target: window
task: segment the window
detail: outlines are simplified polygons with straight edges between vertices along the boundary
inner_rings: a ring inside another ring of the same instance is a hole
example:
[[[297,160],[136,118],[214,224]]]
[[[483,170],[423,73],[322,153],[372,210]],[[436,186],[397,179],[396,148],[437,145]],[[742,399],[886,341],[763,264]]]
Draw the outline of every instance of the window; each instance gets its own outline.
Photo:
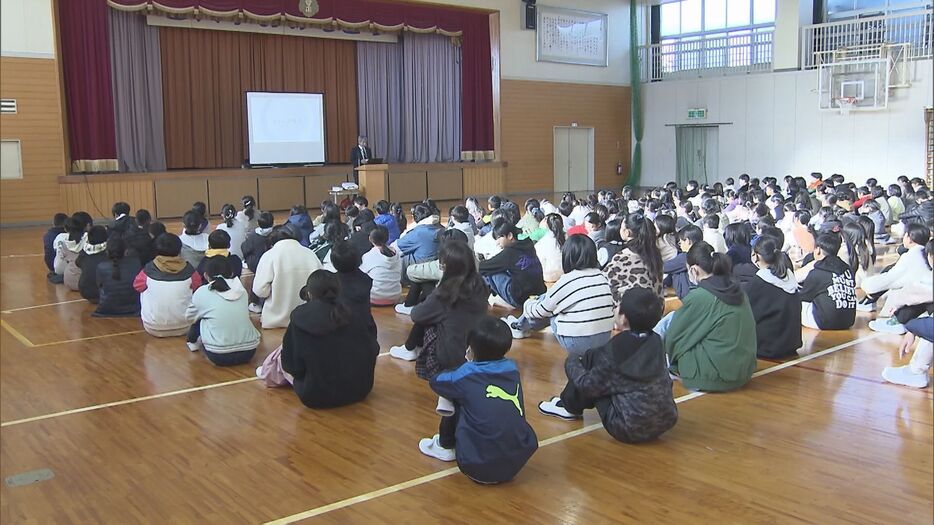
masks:
[[[852,18],[886,14],[897,11],[906,10],[923,9],[931,5],[931,1],[919,0],[826,0],[826,17],[828,21],[840,20]]]
[[[661,37],[719,32],[726,28],[749,28],[753,26],[774,26],[776,6],[774,0],[681,0],[683,1],[662,4],[660,9]],[[827,0],[831,2],[880,1],[902,1],[900,0]]]

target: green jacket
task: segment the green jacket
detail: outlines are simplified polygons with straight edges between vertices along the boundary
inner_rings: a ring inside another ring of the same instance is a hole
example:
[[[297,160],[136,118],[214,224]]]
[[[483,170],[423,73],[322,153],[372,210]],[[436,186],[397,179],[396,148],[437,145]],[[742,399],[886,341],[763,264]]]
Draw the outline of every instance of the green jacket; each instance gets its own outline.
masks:
[[[682,307],[678,309],[665,335],[665,349],[670,358],[672,372],[678,374],[687,389],[706,391],[726,391],[738,388],[745,384],[755,371],[757,344],[755,322],[748,300],[738,285],[728,278],[714,276],[704,280],[684,298]]]

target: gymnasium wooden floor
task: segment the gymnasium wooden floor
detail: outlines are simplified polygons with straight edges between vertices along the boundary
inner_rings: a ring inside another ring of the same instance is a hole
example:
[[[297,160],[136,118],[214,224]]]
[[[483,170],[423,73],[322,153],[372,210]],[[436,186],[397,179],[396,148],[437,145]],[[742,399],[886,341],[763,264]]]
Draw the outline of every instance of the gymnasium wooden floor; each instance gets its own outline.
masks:
[[[61,286],[47,285],[41,257],[41,228],[0,231],[0,472],[3,478],[47,468],[55,477],[29,485],[0,487],[0,520],[4,523],[568,523],[828,523],[929,524],[934,520],[934,440],[931,389],[913,390],[882,383],[881,368],[897,362],[897,336],[872,334],[862,313],[854,331],[819,333],[805,330],[805,356],[783,364],[760,361],[757,376],[742,390],[726,394],[692,394],[675,384],[680,419],[676,427],[655,443],[635,446],[617,443],[604,432],[595,413],[588,412],[583,422],[569,423],[538,414],[536,403],[560,391],[564,383],[563,352],[549,333],[516,342],[510,354],[522,371],[528,418],[541,440],[541,448],[512,483],[494,487],[477,486],[454,467],[421,455],[417,440],[436,431],[435,401],[426,384],[416,378],[412,364],[379,357],[374,391],[364,403],[335,410],[307,410],[289,389],[266,389],[253,378],[253,368],[280,342],[284,330],[266,331],[253,365],[226,369],[213,367],[201,354],[189,354],[181,338],[157,339],[145,334],[138,319],[93,319],[91,306]],[[383,352],[403,341],[411,322],[388,309],[375,310]]]

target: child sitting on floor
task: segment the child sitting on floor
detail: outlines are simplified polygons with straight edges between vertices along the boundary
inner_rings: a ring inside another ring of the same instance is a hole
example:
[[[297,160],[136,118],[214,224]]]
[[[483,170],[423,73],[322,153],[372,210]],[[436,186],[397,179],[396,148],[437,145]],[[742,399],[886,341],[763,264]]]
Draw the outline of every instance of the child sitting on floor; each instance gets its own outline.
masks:
[[[857,303],[855,280],[850,268],[838,255],[842,240],[840,234],[831,232],[822,234],[817,237],[814,253],[814,266],[801,282],[799,294],[802,302],[802,311],[801,315],[802,325],[816,330],[846,330],[852,327],[855,321]]]
[[[247,363],[252,359],[261,337],[251,322],[249,317],[247,293],[239,279],[233,275],[232,266],[238,259],[219,256],[205,258],[204,274],[207,285],[196,290],[186,311],[186,318],[193,323],[188,331],[187,344],[189,350],[193,352],[203,349],[206,356],[215,366],[231,366]]]
[[[55,247],[55,241],[58,236],[65,233],[65,223],[68,217],[65,213],[56,213],[53,218],[53,224],[43,236],[44,256],[44,261],[48,270],[47,278],[51,280],[55,273],[54,263],[56,254]]]
[[[229,259],[232,277],[239,278],[242,273],[242,260],[236,255],[230,251],[231,242],[231,238],[225,230],[217,229],[208,236],[208,248],[205,252],[205,256],[197,267],[197,272],[202,278],[202,283],[207,283],[205,272],[205,268],[208,261],[214,257],[224,257]]]
[[[100,297],[100,292],[97,279],[97,266],[108,259],[106,251],[108,242],[108,232],[104,226],[93,226],[87,234],[87,240],[75,262],[80,271],[78,285],[81,296],[93,304],[97,304]],[[116,236],[111,239],[119,238]]]
[[[596,408],[607,432],[617,440],[628,443],[644,442],[657,438],[677,424],[678,412],[672,396],[672,384],[668,372],[662,338],[651,330],[662,317],[664,303],[653,291],[646,288],[631,288],[623,295],[620,302],[616,324],[623,330],[606,344],[588,351],[581,356],[570,355],[564,364],[568,382],[561,396],[540,403],[539,408],[542,413],[568,420],[579,419],[585,409]]]
[[[456,460],[461,471],[473,481],[483,484],[493,484],[512,480],[538,448],[537,436],[525,418],[524,399],[519,372],[514,362],[504,357],[511,345],[511,338],[508,328],[498,320],[490,316],[481,316],[468,336],[468,361],[456,369],[439,374],[430,380],[430,386],[438,395],[451,400],[454,404],[453,421],[446,436],[437,435],[420,440],[419,448],[424,454],[446,461]]]
[[[197,268],[204,256],[205,252],[208,248],[208,234],[204,232],[204,228],[203,217],[193,210],[185,213],[182,220],[184,227],[182,235],[179,237],[182,243],[181,257],[194,268]]]
[[[493,257],[480,262],[479,271],[490,288],[494,296],[498,297],[500,303],[509,308],[520,308],[530,296],[543,294],[547,290],[544,282],[542,265],[537,256],[534,245],[529,239],[517,240],[519,231],[508,219],[494,221],[492,234],[502,251]]]
[[[370,297],[371,304],[381,306],[389,306],[394,305],[398,302],[402,292],[401,282],[402,264],[401,259],[397,251],[387,245],[389,237],[388,228],[377,226],[368,235],[373,248],[363,255],[360,270],[369,275],[373,282]]]
[[[107,246],[108,261],[101,262],[94,271],[96,272],[96,282],[99,287],[99,299],[98,306],[91,316],[98,317],[134,317],[140,315],[140,295],[133,287],[133,281],[135,277],[141,270],[141,264],[136,256],[128,255],[126,241],[120,238],[115,238],[108,241]]]
[[[164,233],[157,238],[155,243],[157,256],[140,271],[133,283],[134,289],[140,293],[142,323],[146,332],[157,337],[167,337],[183,335],[189,330],[190,323],[185,314],[193,293],[201,284],[201,278],[192,266],[181,257],[182,243],[178,236],[170,233]]]
[[[311,273],[322,268],[320,260],[309,250],[301,245],[298,239],[301,231],[291,223],[273,230],[269,237],[270,249],[261,257],[256,270],[252,287],[253,293],[258,297],[265,300],[263,304],[261,322],[264,329],[284,327],[288,326],[290,314],[301,301],[295,291],[303,285]]]

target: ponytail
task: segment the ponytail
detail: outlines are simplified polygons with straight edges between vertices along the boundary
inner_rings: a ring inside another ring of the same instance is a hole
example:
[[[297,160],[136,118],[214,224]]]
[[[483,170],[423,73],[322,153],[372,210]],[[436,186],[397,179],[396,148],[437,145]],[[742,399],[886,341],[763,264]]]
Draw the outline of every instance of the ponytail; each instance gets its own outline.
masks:
[[[566,233],[564,229],[564,221],[561,215],[556,213],[552,213],[546,216],[546,226],[554,235],[559,247],[563,248],[566,240]]]
[[[119,262],[124,256],[126,251],[125,242],[121,236],[114,236],[107,244],[107,255],[112,264],[112,272],[111,276],[114,281],[119,281],[121,277]]]
[[[341,285],[337,274],[323,269],[318,269],[309,276],[305,286],[300,291],[300,298],[306,301],[318,300],[331,306],[330,319],[338,328],[350,323],[350,312],[340,299],[341,293]]]
[[[228,257],[222,256],[214,256],[205,259],[205,266],[203,274],[210,283],[209,287],[212,291],[225,292],[230,290],[230,285],[224,280],[232,277],[232,270]]]
[[[225,223],[228,228],[233,226],[236,215],[236,210],[234,206],[229,204],[225,204],[221,210],[221,216]]]
[[[253,196],[247,195],[242,198],[241,202],[244,209],[243,210],[244,214],[248,217],[249,221],[253,219],[255,214],[255,200]]]
[[[729,256],[721,253],[716,253],[711,245],[703,241],[693,244],[687,254],[686,259],[688,266],[698,266],[706,273],[715,276],[729,276],[732,271],[732,264]]]
[[[657,233],[653,222],[640,213],[628,214],[625,220],[625,228],[631,232],[632,236],[628,241],[626,247],[638,255],[646,267],[649,278],[654,281],[661,281],[663,274],[663,265],[660,251],[657,245]]]
[[[780,279],[784,279],[793,267],[790,259],[782,250],[776,239],[769,237],[760,237],[754,249],[755,253],[767,264],[771,273]]]
[[[379,248],[380,253],[384,256],[388,258],[394,257],[396,253],[389,247],[386,244],[388,240],[388,231],[385,227],[378,225],[371,230],[368,237],[372,245]]]

